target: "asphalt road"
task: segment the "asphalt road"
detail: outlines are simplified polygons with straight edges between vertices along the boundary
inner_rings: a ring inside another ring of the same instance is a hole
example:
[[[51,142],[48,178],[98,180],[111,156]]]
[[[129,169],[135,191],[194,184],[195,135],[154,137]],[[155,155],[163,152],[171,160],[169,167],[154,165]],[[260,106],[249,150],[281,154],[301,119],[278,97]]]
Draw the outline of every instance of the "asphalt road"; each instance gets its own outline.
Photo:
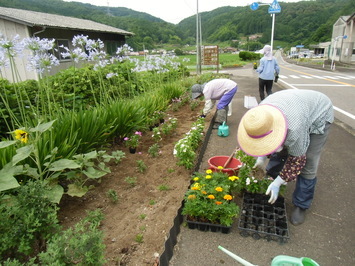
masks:
[[[202,232],[196,229],[188,229],[183,223],[169,265],[176,266],[187,266],[242,265],[218,249],[219,245],[234,253],[253,264],[258,265],[270,265],[273,258],[278,255],[285,255],[298,258],[303,257],[311,258],[323,266],[345,265],[346,266],[355,265],[355,221],[353,217],[355,209],[354,177],[355,175],[353,165],[355,161],[355,155],[353,151],[355,144],[355,138],[348,126],[345,128],[340,120],[336,119],[331,128],[329,137],[324,149],[318,171],[318,179],[314,202],[308,211],[305,223],[296,227],[288,222],[289,238],[288,243],[281,244],[276,241],[269,242],[265,239],[254,240],[254,238],[241,236],[237,220],[233,225],[231,232],[227,234],[212,232]],[[224,138],[217,136],[217,131],[213,129],[200,167],[201,172],[208,168],[207,159],[217,155],[230,155],[237,145],[236,134],[240,119],[247,110],[244,106],[244,95],[250,95],[258,98],[258,86],[257,75],[252,71],[251,66],[238,69],[229,70],[230,77],[238,83],[238,91],[233,100],[233,113],[227,123],[230,129],[230,135]],[[287,213],[290,214],[292,205],[291,198],[294,187],[294,182],[288,184],[285,199]],[[295,81],[274,83],[274,91],[290,88],[288,84],[296,84]],[[354,110],[341,105],[334,100],[339,107],[352,112]],[[295,68],[295,70],[310,74],[310,70]],[[321,87],[312,86],[313,89],[324,89]],[[335,87],[335,90],[342,90],[344,87]],[[281,75],[286,74],[285,67]],[[349,95],[345,100],[351,100]],[[287,79],[282,77],[283,81]]]

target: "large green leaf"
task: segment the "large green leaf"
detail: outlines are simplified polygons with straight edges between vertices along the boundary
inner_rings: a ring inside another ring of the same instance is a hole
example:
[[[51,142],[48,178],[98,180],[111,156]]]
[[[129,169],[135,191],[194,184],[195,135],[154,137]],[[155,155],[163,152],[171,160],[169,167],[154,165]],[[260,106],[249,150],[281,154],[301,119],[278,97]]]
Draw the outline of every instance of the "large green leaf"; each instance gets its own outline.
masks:
[[[22,147],[16,150],[16,155],[12,158],[12,162],[14,166],[15,165],[19,162],[29,157],[34,150],[34,146],[32,145],[28,145],[23,147]]]
[[[4,166],[4,168],[0,170],[0,191],[3,191],[15,188],[20,186],[15,177],[15,175],[21,173],[23,168],[22,166],[13,166],[12,163],[8,163],[8,164]]]
[[[16,143],[16,141],[3,141],[1,142],[0,143],[0,149],[3,148],[10,146]]]
[[[107,174],[109,172],[98,170],[92,167],[88,167],[87,170],[83,171],[83,175],[84,174],[90,178],[95,179],[97,179]]]
[[[61,159],[52,163],[50,169],[49,167],[49,171],[61,171],[67,169],[77,169],[81,167],[81,166],[74,161],[73,160],[65,159]]]
[[[67,194],[71,196],[81,197],[85,195],[89,190],[89,188],[85,186],[84,187],[78,186],[75,184],[69,184]]]
[[[34,128],[33,128],[29,131],[34,132],[40,132],[42,133],[46,131],[51,128],[53,124],[56,121],[54,120],[47,123],[41,124],[40,124]]]

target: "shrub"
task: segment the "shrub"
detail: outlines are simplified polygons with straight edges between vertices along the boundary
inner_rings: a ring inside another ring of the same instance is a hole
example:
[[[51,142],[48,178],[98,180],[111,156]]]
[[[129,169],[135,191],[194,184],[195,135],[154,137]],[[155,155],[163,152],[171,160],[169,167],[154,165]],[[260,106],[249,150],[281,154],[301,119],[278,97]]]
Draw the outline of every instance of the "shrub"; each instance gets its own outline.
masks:
[[[43,241],[50,239],[59,229],[57,214],[57,206],[51,202],[46,194],[48,190],[45,182],[38,180],[36,181],[30,181],[25,185],[19,187],[13,190],[11,195],[5,196],[2,193],[0,200],[0,230],[1,234],[0,251],[0,255],[21,258],[25,255],[30,255],[36,248],[38,249]]]

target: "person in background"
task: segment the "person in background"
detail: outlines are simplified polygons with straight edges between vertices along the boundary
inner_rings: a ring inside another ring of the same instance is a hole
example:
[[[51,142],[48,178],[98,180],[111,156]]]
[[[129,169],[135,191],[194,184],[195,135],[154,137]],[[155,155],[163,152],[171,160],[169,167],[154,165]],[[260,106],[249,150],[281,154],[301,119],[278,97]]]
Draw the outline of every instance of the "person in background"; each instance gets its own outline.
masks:
[[[205,105],[201,116],[204,117],[211,111],[217,100],[217,112],[214,125],[213,126],[214,129],[218,128],[223,122],[227,122],[227,113],[229,117],[231,114],[231,102],[238,88],[237,83],[229,79],[222,78],[220,79],[214,79],[208,82],[201,85],[197,84],[193,85],[191,89],[192,93],[192,99],[197,99],[203,95],[205,100]]]
[[[327,96],[319,92],[310,90],[297,90],[290,89],[277,92],[269,96],[257,106],[245,113],[240,122],[238,129],[238,142],[241,149],[250,156],[258,157],[254,167],[262,168],[266,164],[267,156],[271,155],[265,171],[274,179],[266,191],[266,195],[270,195],[269,203],[273,204],[277,200],[280,186],[296,179],[296,184],[292,199],[294,207],[291,216],[290,222],[294,225],[302,224],[305,220],[306,210],[310,208],[314,195],[317,178],[316,176],[322,149],[326,142],[330,126],[334,119],[332,102]]]
[[[273,83],[275,76],[278,77],[280,70],[279,66],[275,57],[273,57],[271,47],[270,45],[265,45],[263,49],[260,52],[265,55],[260,59],[260,62],[259,67],[257,67],[256,71],[259,75],[259,93],[261,101],[264,100],[265,96],[265,89],[268,96],[272,94],[272,89]],[[277,79],[274,80],[277,82]]]

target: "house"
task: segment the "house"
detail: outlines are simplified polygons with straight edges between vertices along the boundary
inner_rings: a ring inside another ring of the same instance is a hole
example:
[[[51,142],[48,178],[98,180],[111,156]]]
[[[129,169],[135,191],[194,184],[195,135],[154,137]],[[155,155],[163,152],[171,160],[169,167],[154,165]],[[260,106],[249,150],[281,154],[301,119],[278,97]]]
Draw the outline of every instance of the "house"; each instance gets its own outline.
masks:
[[[355,40],[355,13],[351,14],[353,15],[347,16],[342,16],[334,23],[333,27],[331,44],[330,53],[330,59],[334,61],[338,61],[343,63],[354,64],[355,62],[355,48],[354,44]]]
[[[22,39],[30,37],[35,37],[51,39],[55,39],[56,47],[64,46],[72,49],[72,40],[74,36],[82,35],[87,36],[93,40],[100,39],[104,44],[106,53],[110,54],[114,54],[118,47],[122,46],[125,42],[125,37],[134,35],[133,33],[117,28],[88,20],[58,15],[38,12],[18,9],[0,7],[0,35],[3,35],[6,39],[11,40],[17,35]],[[38,73],[33,72],[26,70],[26,57],[22,56],[15,59],[16,66],[20,76],[20,80],[24,80],[33,79],[38,80]],[[60,64],[52,68],[49,74],[54,74],[61,70],[73,65],[72,61],[66,58],[62,58],[60,52],[53,52],[59,60]],[[11,70],[2,68],[1,73],[5,79],[12,81]]]

